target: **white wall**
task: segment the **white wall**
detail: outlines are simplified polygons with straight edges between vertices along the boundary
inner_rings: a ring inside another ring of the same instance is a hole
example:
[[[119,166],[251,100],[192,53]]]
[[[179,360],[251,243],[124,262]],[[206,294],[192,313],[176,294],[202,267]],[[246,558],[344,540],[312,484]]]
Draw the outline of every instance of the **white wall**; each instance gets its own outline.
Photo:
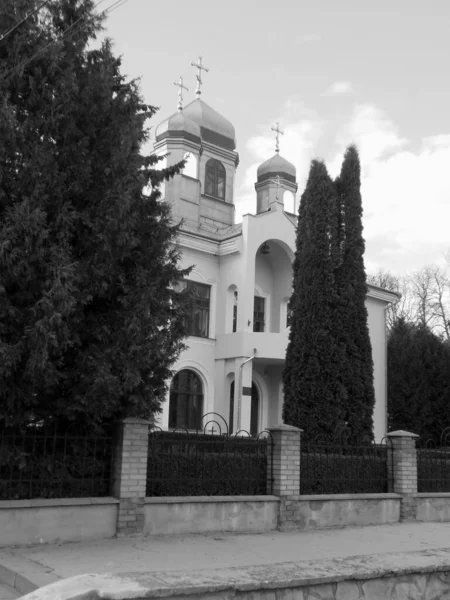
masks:
[[[386,339],[385,312],[386,302],[370,297],[366,297],[366,305],[368,313],[368,321],[374,367],[374,383],[376,403],[373,417],[374,421],[374,431],[375,439],[379,441],[387,433],[386,424],[387,400],[387,350]]]

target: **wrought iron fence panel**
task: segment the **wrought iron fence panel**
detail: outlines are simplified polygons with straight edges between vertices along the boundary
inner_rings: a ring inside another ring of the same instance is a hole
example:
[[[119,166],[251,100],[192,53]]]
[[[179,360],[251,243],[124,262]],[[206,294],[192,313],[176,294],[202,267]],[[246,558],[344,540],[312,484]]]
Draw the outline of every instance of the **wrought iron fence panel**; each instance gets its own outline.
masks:
[[[423,442],[418,441],[417,446],[417,464],[418,486],[418,492],[450,492],[450,427],[446,427],[443,431],[438,442],[432,439],[427,440]]]
[[[270,434],[266,432],[253,439],[246,431],[229,436],[227,423],[218,415],[207,414],[202,420],[204,425],[202,430],[194,432],[180,429],[165,431],[149,429],[147,477],[147,496],[206,496],[229,495],[264,495],[271,492],[272,455],[273,445]]]
[[[0,500],[44,498],[92,497],[108,496],[110,492],[112,449],[112,437],[109,429],[95,433],[72,426],[61,431],[56,424],[44,426],[37,424],[20,429],[8,428],[0,428]]]
[[[343,438],[340,434],[338,442],[335,439],[327,442],[324,438],[307,443],[301,443],[300,471],[300,495],[367,493],[386,493],[392,490],[393,458],[391,441],[386,437],[379,443],[371,443],[355,444],[348,441],[348,437]]]

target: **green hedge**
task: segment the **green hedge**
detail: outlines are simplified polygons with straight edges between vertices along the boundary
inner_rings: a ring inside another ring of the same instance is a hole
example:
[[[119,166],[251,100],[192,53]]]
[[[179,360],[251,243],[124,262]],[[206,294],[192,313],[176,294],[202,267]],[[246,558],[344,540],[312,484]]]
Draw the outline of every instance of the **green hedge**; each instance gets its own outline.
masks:
[[[174,437],[170,431],[166,436],[159,434],[149,441],[149,455],[147,471],[147,496],[251,495],[267,494],[266,485],[267,460],[266,456],[267,444],[246,438],[220,438],[212,436],[187,437],[180,434]]]
[[[377,456],[365,453],[355,448],[351,454],[345,454],[338,452],[302,452],[300,464],[300,493],[304,495],[325,494],[378,493],[384,493],[388,491],[388,479],[387,464],[384,455]]]
[[[5,436],[1,438],[0,451],[0,500],[43,498],[89,497],[106,496],[110,494],[111,455],[111,446],[109,438],[81,437],[58,435],[54,437],[37,436],[27,432],[23,435]]]
[[[417,467],[418,473],[418,492],[450,492],[450,451],[430,450],[422,450],[418,451]]]

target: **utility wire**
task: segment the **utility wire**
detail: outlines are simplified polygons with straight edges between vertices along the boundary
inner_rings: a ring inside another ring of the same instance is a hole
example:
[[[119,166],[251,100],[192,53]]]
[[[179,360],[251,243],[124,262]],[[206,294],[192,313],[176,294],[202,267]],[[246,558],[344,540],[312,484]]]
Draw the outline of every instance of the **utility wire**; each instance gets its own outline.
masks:
[[[78,23],[86,18],[86,15],[81,15],[78,19],[71,24],[63,33],[60,39],[56,40],[52,40],[46,44],[33,55],[25,59],[13,67],[4,75],[3,80],[7,79],[13,72],[29,63],[46,50],[50,46],[58,41],[66,39],[75,33],[75,27]],[[105,15],[125,4],[129,0],[117,0],[113,4],[106,8],[101,14]],[[100,0],[93,6],[95,8],[105,0]],[[99,15],[93,15],[87,20],[92,20]]]
[[[37,6],[34,10],[29,13],[21,20],[0,36],[0,42],[2,41],[9,35],[17,28],[22,24],[30,17],[39,12],[42,7],[46,5],[49,1],[50,0],[44,0],[41,4]]]

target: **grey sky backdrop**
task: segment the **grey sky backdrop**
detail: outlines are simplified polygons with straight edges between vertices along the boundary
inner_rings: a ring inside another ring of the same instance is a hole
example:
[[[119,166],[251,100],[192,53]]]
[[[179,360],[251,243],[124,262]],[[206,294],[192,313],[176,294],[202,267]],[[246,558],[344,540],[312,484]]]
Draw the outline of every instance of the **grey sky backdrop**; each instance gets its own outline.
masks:
[[[382,267],[401,273],[431,263],[445,264],[445,256],[450,246],[450,83],[449,72],[450,44],[450,2],[446,0],[377,0],[323,0],[314,2],[301,0],[232,0],[222,3],[203,0],[179,1],[129,0],[108,16],[105,33],[113,39],[116,52],[123,55],[123,71],[131,77],[140,77],[145,102],[161,107],[152,127],[177,110],[177,90],[173,84],[181,74],[190,90],[185,96],[185,104],[195,97],[195,69],[189,65],[201,54],[210,72],[205,74],[202,98],[235,125],[240,158],[235,189],[237,221],[247,212],[255,212],[256,202],[254,187],[257,166],[274,153],[274,135],[269,129],[278,119],[285,133],[280,142],[281,154],[296,165],[299,188],[297,203],[303,189],[311,158],[324,158],[332,175],[337,175],[346,145],[356,142],[363,164],[363,198],[367,269]],[[112,2],[103,0],[98,11]]]

